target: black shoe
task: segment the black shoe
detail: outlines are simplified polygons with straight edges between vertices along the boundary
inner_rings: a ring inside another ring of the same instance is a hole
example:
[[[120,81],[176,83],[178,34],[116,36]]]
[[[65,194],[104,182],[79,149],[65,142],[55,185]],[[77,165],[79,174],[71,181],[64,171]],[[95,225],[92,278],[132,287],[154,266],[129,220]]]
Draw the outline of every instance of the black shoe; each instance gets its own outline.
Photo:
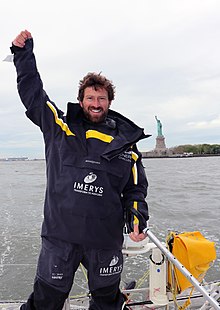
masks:
[[[129,290],[134,289],[136,285],[136,280],[135,282],[134,280],[130,282],[125,285],[124,290]],[[126,303],[130,302],[129,301],[129,297],[130,293],[123,293],[125,300]],[[124,305],[124,306],[123,310],[131,310],[131,309],[128,305]]]
[[[136,285],[136,281],[134,280],[132,281],[131,281],[125,285],[124,290],[127,290],[134,289]]]

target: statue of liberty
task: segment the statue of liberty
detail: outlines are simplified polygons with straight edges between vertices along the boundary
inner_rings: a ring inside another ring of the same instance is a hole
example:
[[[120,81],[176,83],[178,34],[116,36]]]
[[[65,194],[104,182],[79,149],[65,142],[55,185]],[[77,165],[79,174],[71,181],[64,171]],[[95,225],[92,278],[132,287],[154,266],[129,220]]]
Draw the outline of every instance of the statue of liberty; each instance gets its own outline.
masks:
[[[158,136],[163,136],[162,131],[162,123],[161,122],[157,117],[156,115],[155,118],[157,122],[157,132]]]

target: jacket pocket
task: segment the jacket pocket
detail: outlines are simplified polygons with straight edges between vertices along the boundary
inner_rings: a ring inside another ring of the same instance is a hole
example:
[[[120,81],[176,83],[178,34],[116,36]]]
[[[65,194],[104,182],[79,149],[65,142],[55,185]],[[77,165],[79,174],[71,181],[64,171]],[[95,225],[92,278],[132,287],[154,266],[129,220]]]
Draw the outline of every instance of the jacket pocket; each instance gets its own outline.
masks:
[[[37,277],[43,281],[64,291],[68,291],[71,285],[72,271],[70,259],[71,249],[69,244],[60,241],[57,241],[58,244],[56,244],[52,241],[45,238],[43,238],[41,251],[38,262],[37,273]]]

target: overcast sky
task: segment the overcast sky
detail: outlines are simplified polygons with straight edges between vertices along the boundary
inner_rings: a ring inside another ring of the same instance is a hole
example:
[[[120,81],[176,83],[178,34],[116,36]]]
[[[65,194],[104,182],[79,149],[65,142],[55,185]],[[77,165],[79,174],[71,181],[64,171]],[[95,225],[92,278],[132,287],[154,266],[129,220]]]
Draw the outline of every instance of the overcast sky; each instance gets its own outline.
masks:
[[[76,102],[79,80],[88,72],[101,72],[112,80],[116,87],[116,98],[112,104],[112,108],[130,118],[152,136],[139,144],[140,150],[146,151],[154,149],[157,132],[155,114],[161,120],[167,147],[183,144],[220,143],[220,0],[110,0],[85,0],[81,1],[69,0],[37,0],[10,1],[1,1],[0,17],[0,60],[4,59],[10,52],[9,47],[12,41],[21,30],[27,29],[32,33],[34,40],[34,49],[44,88],[52,100],[65,112],[67,101]],[[0,137],[0,157],[18,156],[43,157],[44,147],[40,130],[26,118],[24,109],[17,94],[15,69],[12,63],[0,61],[0,121],[1,126]]]

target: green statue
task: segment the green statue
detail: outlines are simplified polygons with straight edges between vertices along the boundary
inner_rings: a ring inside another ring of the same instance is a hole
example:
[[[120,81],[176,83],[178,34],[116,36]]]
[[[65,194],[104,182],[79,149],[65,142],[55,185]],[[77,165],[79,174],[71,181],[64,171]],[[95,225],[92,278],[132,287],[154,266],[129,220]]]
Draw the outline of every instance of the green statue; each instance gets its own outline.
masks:
[[[158,136],[163,136],[162,131],[162,123],[161,122],[157,117],[156,115],[155,118],[157,122],[157,130]]]

